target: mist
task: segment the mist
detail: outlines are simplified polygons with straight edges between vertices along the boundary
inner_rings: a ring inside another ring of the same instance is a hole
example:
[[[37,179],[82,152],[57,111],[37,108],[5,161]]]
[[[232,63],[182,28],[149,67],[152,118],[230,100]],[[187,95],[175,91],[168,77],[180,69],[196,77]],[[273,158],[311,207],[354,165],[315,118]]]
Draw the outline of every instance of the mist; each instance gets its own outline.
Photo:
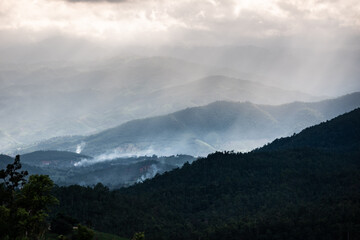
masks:
[[[119,125],[131,120],[167,114],[186,108],[206,105],[216,101],[248,101],[258,104],[281,104],[297,101],[311,102],[360,91],[360,24],[358,16],[360,6],[357,1],[227,1],[140,1],[136,0],[112,1],[59,0],[19,1],[4,0],[0,4],[0,114],[0,152],[6,153],[19,151],[25,147],[53,137],[66,136],[90,135]],[[161,152],[151,149],[132,152],[125,156],[149,154],[168,154],[165,150]],[[80,142],[72,151],[80,153],[87,145]],[[239,150],[249,150],[248,145],[259,146],[251,142]],[[228,142],[229,148],[235,144]]]

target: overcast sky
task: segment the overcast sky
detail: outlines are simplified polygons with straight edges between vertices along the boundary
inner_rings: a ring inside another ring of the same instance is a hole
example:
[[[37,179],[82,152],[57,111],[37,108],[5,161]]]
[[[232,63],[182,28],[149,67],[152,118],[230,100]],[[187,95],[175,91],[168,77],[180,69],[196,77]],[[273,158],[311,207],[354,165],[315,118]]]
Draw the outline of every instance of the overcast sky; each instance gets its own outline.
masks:
[[[219,1],[211,0],[109,0],[0,0],[0,36],[3,44],[28,41],[34,42],[55,36],[78,37],[94,41],[106,42],[110,44],[125,45],[129,44],[136,45],[231,45],[250,44],[254,42],[266,43],[285,39],[288,44],[300,45],[305,43],[309,45],[323,46],[324,41],[341,47],[358,47],[360,30],[360,1],[356,0],[226,0]]]
[[[20,63],[29,61],[46,63],[53,62],[70,62],[103,60],[115,57],[152,56],[170,56],[198,63],[231,68],[243,72],[261,75],[266,84],[311,93],[317,95],[338,95],[359,90],[360,86],[359,76],[360,52],[360,0],[354,0],[168,0],[0,0],[0,62]],[[211,47],[208,49],[200,49],[197,47]],[[252,48],[261,46],[261,50]],[[238,46],[250,47],[239,49]]]
[[[244,86],[243,92],[249,91],[251,96],[267,98],[262,103],[270,104],[271,100],[268,94],[245,86],[239,79],[249,80],[288,90],[295,90],[315,96],[338,96],[360,90],[360,0],[156,0],[0,0],[0,116],[8,116],[0,120],[0,145],[13,146],[60,135],[77,134],[87,134],[117,125],[127,120],[171,112],[197,104],[198,96],[209,101],[228,99],[227,88],[231,90]],[[211,75],[226,75],[237,79],[231,82],[234,86],[201,81]],[[183,84],[190,82],[203,84],[195,91],[184,91],[176,98],[178,91],[169,89],[182,89]],[[214,90],[218,86],[222,87],[207,96],[207,87]],[[287,101],[300,100],[294,94]],[[242,96],[241,91],[233,96]]]

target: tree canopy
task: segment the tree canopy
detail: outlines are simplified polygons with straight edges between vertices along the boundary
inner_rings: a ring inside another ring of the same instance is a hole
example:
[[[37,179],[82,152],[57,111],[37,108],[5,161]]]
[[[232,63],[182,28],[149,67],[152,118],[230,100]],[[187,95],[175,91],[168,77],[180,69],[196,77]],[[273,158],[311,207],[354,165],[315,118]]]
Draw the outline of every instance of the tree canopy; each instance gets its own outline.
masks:
[[[57,199],[51,194],[53,183],[51,179],[45,175],[31,175],[27,180],[26,177],[29,174],[25,171],[20,171],[21,168],[20,157],[16,155],[14,163],[7,165],[6,169],[0,170],[0,177],[3,181],[0,185],[0,239],[8,239],[12,240],[21,239],[43,239],[44,234],[47,229],[46,217],[48,216],[49,206],[58,203]]]

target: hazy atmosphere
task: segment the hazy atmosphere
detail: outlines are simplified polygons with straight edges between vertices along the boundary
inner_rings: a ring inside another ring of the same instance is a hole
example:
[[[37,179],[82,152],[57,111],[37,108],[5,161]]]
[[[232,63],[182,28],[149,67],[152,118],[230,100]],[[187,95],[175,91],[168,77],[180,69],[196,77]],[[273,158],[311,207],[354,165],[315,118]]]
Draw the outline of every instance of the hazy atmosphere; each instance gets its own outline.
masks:
[[[10,153],[53,137],[94,134],[131,120],[168,114],[187,108],[207,105],[216,101],[250,102],[256,104],[282,104],[297,101],[313,102],[336,97],[360,90],[360,22],[359,13],[360,5],[358,1],[261,1],[186,1],[90,0],[1,0],[0,5],[0,104],[1,108],[0,133],[1,152]],[[247,147],[238,147],[231,145],[235,150],[250,149],[259,144],[252,144]]]
[[[264,240],[360,240],[360,0],[0,0],[0,240]]]

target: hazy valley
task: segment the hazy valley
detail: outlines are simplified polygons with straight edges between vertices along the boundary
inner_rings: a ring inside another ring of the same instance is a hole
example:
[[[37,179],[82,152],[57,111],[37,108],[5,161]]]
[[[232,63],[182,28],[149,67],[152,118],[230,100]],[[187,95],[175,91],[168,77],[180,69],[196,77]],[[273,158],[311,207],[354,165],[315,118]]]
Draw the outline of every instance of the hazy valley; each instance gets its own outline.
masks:
[[[352,0],[333,1],[237,0],[140,1],[136,0],[0,0],[0,240],[302,240],[359,240],[360,234],[360,2]]]
[[[360,107],[360,93],[354,93],[339,98],[315,102],[297,102],[281,105],[263,105],[246,102],[215,102],[205,106],[190,108],[166,115],[130,121],[116,127],[89,136],[59,137],[47,140],[16,152],[27,152],[39,150],[59,150],[76,152],[95,157],[102,155],[103,159],[109,154],[109,158],[129,156],[153,155],[164,156],[183,154],[198,156],[204,156],[215,151],[249,151],[266,143],[276,138],[288,136],[298,132],[306,127],[328,120],[336,116]]]
[[[9,152],[20,145],[27,144],[57,136],[70,135],[80,135],[98,132],[130,120],[170,113],[188,107],[201,106],[218,100],[239,101],[250,101],[256,103],[279,104],[294,101],[312,101],[320,98],[299,92],[284,90],[257,82],[242,80],[242,75],[234,70],[198,64],[178,59],[162,57],[151,57],[153,58],[116,59],[91,63],[86,65],[82,64],[59,66],[46,63],[28,64],[11,66],[0,71],[1,90],[0,107],[1,115],[8,117],[0,119],[0,140],[2,152]]]

